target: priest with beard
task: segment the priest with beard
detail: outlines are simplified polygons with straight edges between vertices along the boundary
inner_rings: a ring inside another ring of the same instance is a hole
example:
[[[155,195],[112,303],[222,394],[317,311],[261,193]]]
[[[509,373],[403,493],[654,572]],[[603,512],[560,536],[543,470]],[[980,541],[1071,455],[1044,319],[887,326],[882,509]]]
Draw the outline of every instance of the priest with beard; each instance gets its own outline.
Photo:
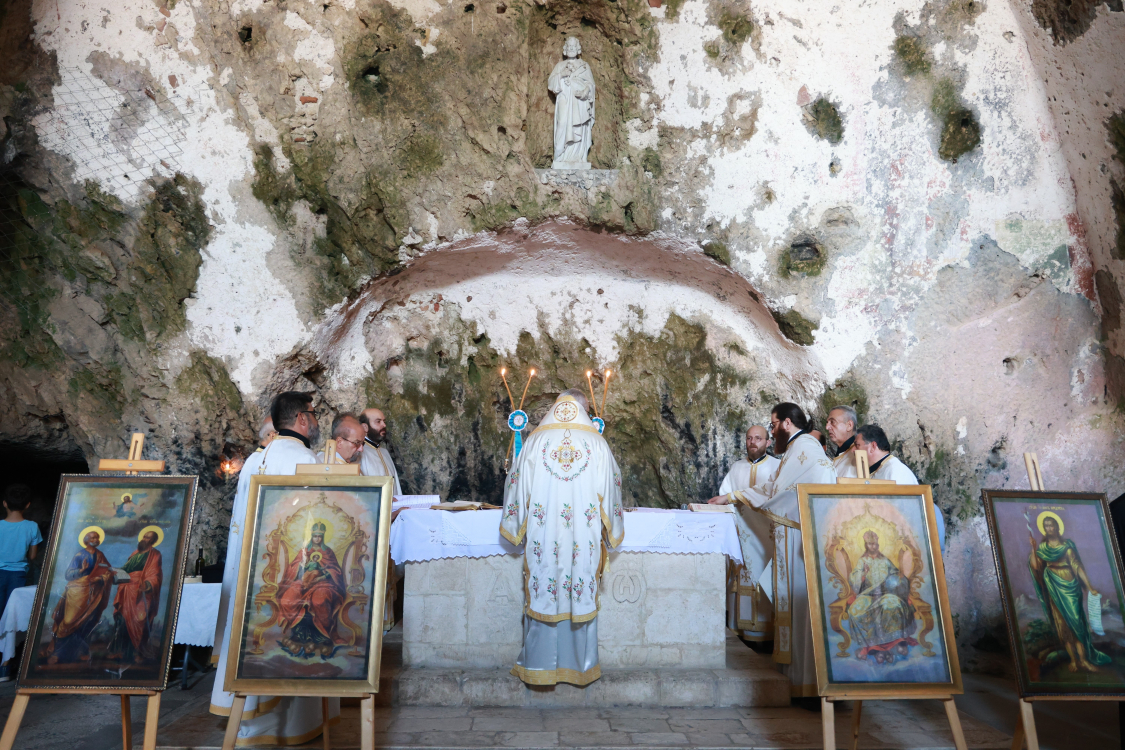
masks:
[[[769,559],[761,545],[759,534],[769,532],[767,519],[743,505],[736,515],[736,527],[743,554],[743,564],[731,563],[729,572],[728,627],[740,632],[743,639],[759,642],[773,640],[772,606],[768,598],[760,588],[758,581],[762,574],[764,561]],[[771,481],[780,461],[767,453],[769,441],[767,430],[760,425],[752,425],[747,431],[745,437],[746,459],[736,461],[721,483],[718,494],[732,500],[734,490],[759,488]],[[752,527],[756,525],[763,526],[756,533]]]
[[[402,490],[396,467],[389,451],[386,446],[387,434],[387,427],[384,413],[378,408],[367,408],[360,413],[359,422],[364,426],[366,443],[361,458],[361,471],[364,476],[390,476],[393,480],[393,495],[402,495]]]
[[[734,491],[731,495],[712,498],[712,504],[726,504],[732,500],[755,511],[763,517],[766,523],[758,522],[753,528],[763,549],[772,553],[777,590],[775,594],[774,660],[790,678],[791,696],[795,698],[812,698],[817,696],[817,685],[803,555],[797,494],[798,484],[833,484],[837,481],[833,465],[816,438],[808,434],[809,420],[797,404],[781,402],[772,409],[770,420],[774,441],[774,450],[781,460],[774,478],[763,486]]]
[[[161,553],[156,548],[159,537],[156,531],[146,529],[139,540],[136,550],[121,569],[130,575],[130,582],[119,584],[113,606],[114,629],[109,651],[109,659],[132,661],[137,664],[143,664],[154,656],[149,645],[153,621],[157,613],[163,577]]]
[[[242,547],[245,516],[251,480],[254,474],[273,475],[294,475],[297,464],[317,464],[317,457],[311,446],[319,444],[320,430],[312,404],[313,394],[289,391],[276,396],[271,407],[271,418],[277,433],[262,452],[259,460],[246,462],[240,474],[228,540],[226,572],[234,569],[235,573],[224,573],[224,591],[235,586]],[[296,745],[305,743],[322,734],[325,722],[339,716],[339,698],[329,699],[329,717],[322,716],[320,698],[298,697],[247,696],[236,742],[236,746],[275,745]],[[217,678],[212,691],[210,713],[229,717],[235,694],[223,690],[223,680]],[[228,605],[223,629],[216,642],[221,644],[219,665],[227,663],[234,612]]]

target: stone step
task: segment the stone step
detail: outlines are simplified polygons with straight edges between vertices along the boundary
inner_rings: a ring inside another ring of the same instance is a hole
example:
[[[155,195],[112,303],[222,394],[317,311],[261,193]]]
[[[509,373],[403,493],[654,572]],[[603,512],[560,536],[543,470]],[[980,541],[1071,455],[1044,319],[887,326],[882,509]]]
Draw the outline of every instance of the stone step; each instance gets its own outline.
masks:
[[[405,668],[401,664],[401,631],[397,628],[385,638],[380,694],[376,697],[377,704],[384,706],[463,706],[486,707],[733,707],[768,707],[789,706],[789,679],[777,672],[770,658],[752,651],[731,633],[727,640],[727,663],[725,669],[640,668],[604,670],[600,679],[585,687],[562,684],[554,686],[527,686],[506,669]]]

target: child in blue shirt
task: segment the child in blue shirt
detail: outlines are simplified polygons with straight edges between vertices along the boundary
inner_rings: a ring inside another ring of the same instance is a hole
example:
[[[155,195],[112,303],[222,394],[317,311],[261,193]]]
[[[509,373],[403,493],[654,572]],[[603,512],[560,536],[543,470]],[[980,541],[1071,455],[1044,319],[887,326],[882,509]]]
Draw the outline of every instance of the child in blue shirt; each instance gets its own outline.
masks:
[[[27,585],[29,563],[36,558],[39,545],[43,540],[36,522],[24,519],[23,513],[31,502],[31,490],[25,485],[15,484],[6,489],[3,504],[8,516],[0,523],[0,620],[7,603],[9,596],[14,589]],[[8,665],[4,664],[0,669],[0,681],[8,679]],[[7,660],[13,655],[3,654],[0,658]]]

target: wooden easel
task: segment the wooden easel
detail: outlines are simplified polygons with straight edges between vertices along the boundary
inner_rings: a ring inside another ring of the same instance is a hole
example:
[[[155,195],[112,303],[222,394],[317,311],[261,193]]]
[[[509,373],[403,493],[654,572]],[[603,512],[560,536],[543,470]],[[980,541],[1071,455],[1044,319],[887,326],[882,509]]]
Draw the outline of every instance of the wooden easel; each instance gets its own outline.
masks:
[[[361,742],[361,750],[374,750],[374,694],[369,694],[361,700],[361,724],[360,728]],[[236,693],[231,708],[223,743],[222,750],[234,750],[240,723],[246,700],[247,694]],[[323,750],[330,750],[329,711],[328,702],[330,697],[324,696],[321,701],[323,728]],[[346,696],[352,698],[356,696]]]
[[[12,707],[0,738],[0,750],[12,750],[17,733],[32,694],[46,694],[120,695],[122,719],[122,740],[124,750],[132,750],[132,734],[130,697],[135,695],[148,696],[143,744],[143,750],[155,750],[162,691],[138,689],[105,690],[89,688],[19,688]],[[163,473],[166,463],[162,460],[141,460],[144,441],[144,433],[133,433],[127,459],[100,459],[97,471],[122,471],[129,475],[141,473]]]
[[[298,464],[295,468],[295,474],[300,475],[310,474],[323,475],[358,476],[361,474],[359,463],[349,464],[336,462],[337,455],[336,450],[337,441],[333,439],[327,439],[325,447],[325,464]]]
[[[863,699],[872,700],[899,699],[929,699],[942,701],[946,712],[957,750],[967,750],[967,745],[954,700],[952,695],[943,694],[925,695],[904,695],[896,693],[873,697],[865,692],[862,699],[844,696],[822,697],[822,726],[824,750],[836,750],[834,703],[849,700],[854,701],[852,720],[852,735],[850,749],[857,750],[861,726]],[[896,484],[895,480],[871,479],[867,453],[863,451],[855,451],[857,478],[837,478],[837,484]]]
[[[1121,696],[1029,696],[1019,698],[1019,715],[1011,745],[1012,750],[1021,750],[1025,742],[1029,750],[1039,750],[1039,745],[1031,701],[1062,700],[1085,700],[1116,701],[1120,704],[1124,727],[1125,725],[1125,703],[1120,703]],[[1036,453],[1026,452],[1023,454],[1031,491],[1045,491],[1040,465]],[[1121,746],[1125,747],[1125,733],[1123,733]]]

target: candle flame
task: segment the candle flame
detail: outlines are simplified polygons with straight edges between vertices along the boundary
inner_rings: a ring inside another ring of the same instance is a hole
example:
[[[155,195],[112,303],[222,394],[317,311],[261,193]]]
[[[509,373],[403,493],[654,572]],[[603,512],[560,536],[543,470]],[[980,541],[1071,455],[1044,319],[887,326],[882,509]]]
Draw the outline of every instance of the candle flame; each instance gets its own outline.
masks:
[[[530,375],[533,376],[536,374],[535,368],[530,370]]]
[[[502,376],[506,374],[506,368],[501,368],[500,373]]]
[[[587,375],[589,378],[592,374],[592,371],[587,371]]]
[[[608,378],[611,374],[611,370],[607,369],[606,372],[606,377]]]

